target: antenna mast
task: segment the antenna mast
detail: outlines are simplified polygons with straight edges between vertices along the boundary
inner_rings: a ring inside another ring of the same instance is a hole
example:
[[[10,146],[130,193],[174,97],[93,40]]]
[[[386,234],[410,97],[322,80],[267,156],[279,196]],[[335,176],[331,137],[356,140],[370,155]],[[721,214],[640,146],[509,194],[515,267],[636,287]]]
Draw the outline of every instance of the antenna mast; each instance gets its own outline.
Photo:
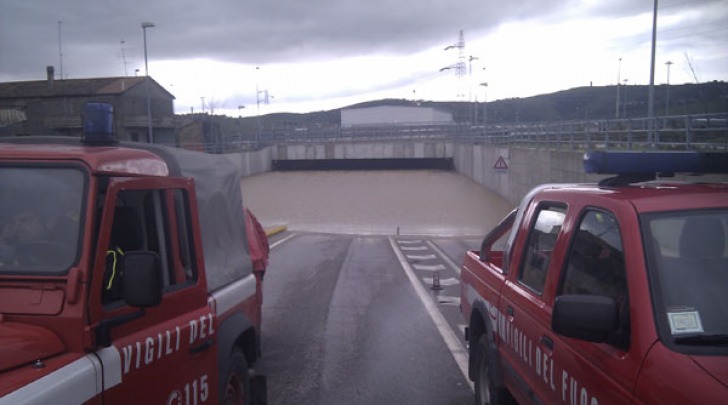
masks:
[[[446,47],[445,50],[456,49],[458,50],[457,60],[455,64],[445,68],[440,71],[451,68],[455,70],[458,84],[457,98],[464,98],[465,94],[462,88],[462,80],[465,76],[466,72],[466,63],[465,48],[464,31],[461,29],[459,32],[459,38],[457,43]]]
[[[127,62],[126,60],[124,47],[125,41],[123,40],[121,40],[121,54],[123,62],[124,68],[124,76],[127,76]]]

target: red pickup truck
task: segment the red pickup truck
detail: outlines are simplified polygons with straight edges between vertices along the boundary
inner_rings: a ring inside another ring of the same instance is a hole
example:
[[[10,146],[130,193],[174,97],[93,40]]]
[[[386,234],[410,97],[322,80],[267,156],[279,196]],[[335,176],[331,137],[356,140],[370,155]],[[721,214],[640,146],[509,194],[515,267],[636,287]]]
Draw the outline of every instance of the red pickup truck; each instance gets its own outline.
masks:
[[[596,405],[630,403],[661,404],[670,403],[689,404],[725,403],[728,398],[728,183],[705,184],[653,181],[656,172],[679,171],[728,173],[728,155],[691,153],[623,153],[591,152],[585,155],[585,167],[589,172],[617,174],[597,184],[540,185],[525,196],[519,206],[485,237],[480,251],[467,252],[462,268],[461,310],[467,323],[466,336],[469,346],[469,374],[474,383],[477,404],[532,403]]]
[[[262,284],[268,253],[267,237],[251,213],[244,208],[240,188],[240,173],[223,157],[148,144],[119,143],[113,134],[94,130],[92,121],[84,139],[64,137],[0,138],[0,397],[0,404],[142,404],[265,403],[265,378],[251,372],[260,355]]]

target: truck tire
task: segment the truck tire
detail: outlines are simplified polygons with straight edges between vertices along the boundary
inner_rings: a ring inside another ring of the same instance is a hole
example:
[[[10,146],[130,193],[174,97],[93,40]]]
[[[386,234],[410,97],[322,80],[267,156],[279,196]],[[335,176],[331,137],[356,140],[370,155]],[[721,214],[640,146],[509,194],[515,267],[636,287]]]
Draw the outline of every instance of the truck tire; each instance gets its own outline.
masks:
[[[234,348],[228,361],[222,382],[223,391],[221,392],[220,401],[220,405],[249,405],[250,391],[249,372],[246,358],[240,349]]]
[[[474,388],[475,400],[475,405],[502,405],[514,403],[506,389],[498,384],[492,377],[491,362],[488,357],[488,347],[485,333],[479,337],[475,347],[475,353],[474,358],[475,362]]]

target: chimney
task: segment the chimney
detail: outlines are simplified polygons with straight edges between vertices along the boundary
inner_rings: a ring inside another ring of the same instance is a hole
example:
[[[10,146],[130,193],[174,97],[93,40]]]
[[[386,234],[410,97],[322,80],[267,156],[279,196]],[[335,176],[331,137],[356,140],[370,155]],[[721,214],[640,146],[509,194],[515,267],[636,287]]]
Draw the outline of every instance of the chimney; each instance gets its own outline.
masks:
[[[47,74],[47,78],[48,86],[49,90],[52,90],[54,86],[54,67],[52,66],[47,66],[46,68]]]

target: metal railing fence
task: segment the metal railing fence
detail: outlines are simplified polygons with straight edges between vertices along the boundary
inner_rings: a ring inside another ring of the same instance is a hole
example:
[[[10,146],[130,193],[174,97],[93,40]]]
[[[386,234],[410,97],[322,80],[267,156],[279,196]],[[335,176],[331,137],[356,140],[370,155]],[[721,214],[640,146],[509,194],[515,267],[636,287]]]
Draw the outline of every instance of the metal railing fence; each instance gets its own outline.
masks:
[[[496,144],[553,149],[583,150],[602,149],[645,150],[696,150],[728,152],[728,113],[670,116],[651,118],[642,118],[502,124],[490,124],[483,126],[474,126],[462,124],[372,125],[360,125],[348,127],[314,128],[297,128],[293,130],[282,130],[262,129],[257,141],[249,137],[245,138],[235,135],[202,145],[177,145],[183,147],[195,147],[199,149],[227,152],[249,151],[272,145],[294,143],[363,142],[381,141],[400,142],[420,140],[432,140]]]

